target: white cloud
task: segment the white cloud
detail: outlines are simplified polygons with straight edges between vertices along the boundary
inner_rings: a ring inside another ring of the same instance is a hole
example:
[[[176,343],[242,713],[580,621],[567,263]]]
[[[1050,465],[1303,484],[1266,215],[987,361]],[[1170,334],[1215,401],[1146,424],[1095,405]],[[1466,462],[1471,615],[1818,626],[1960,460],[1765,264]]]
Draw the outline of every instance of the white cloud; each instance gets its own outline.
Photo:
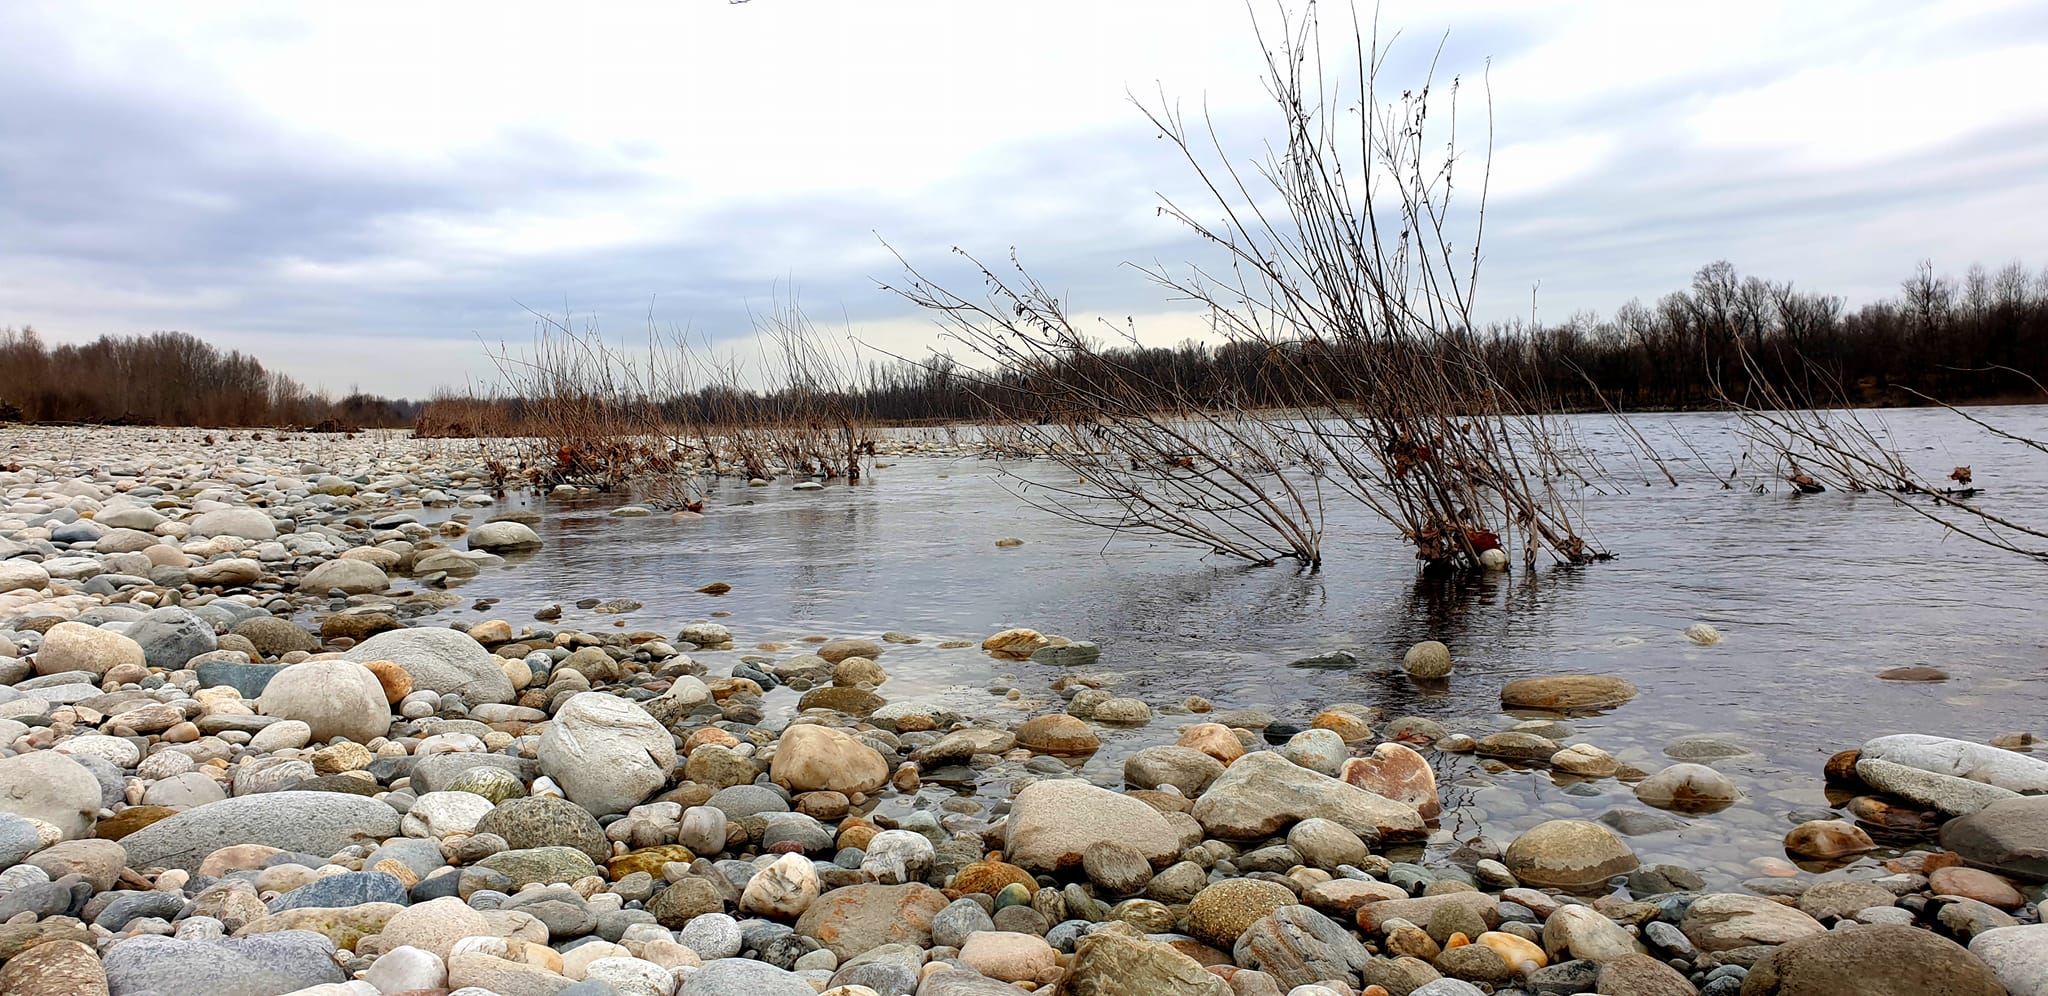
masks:
[[[1754,148],[1784,152],[1803,167],[1822,169],[1905,155],[2003,125],[2048,119],[2048,90],[2040,86],[2042,66],[2048,64],[2048,45],[2024,45],[1930,61],[1910,62],[1906,53],[1878,53],[1855,61],[1806,69],[1756,88],[1712,98],[1689,122],[1700,143],[1710,146]]]
[[[1611,135],[1593,133],[1517,143],[1495,150],[1491,163],[1488,197],[1492,201],[1505,201],[1539,195],[1579,179],[1605,162],[1617,144]]]
[[[353,370],[404,394],[486,367],[472,337],[524,332],[516,300],[561,301],[639,322],[655,297],[663,319],[724,336],[745,328],[744,306],[794,282],[816,311],[855,314],[859,332],[910,345],[931,327],[866,280],[896,272],[876,234],[920,258],[959,243],[996,259],[1009,247],[1091,313],[1137,312],[1146,338],[1168,345],[1203,325],[1115,261],[1187,258],[1187,233],[1154,214],[1154,192],[1188,193],[1190,178],[1148,131],[1126,93],[1218,114],[1242,163],[1270,117],[1241,0],[1051,0],[1026,6],[922,0],[642,0],[580,5],[472,0],[281,5],[265,0],[192,0],[174,5],[76,0],[0,6],[0,222],[60,202],[77,214],[0,242],[0,325],[30,321],[61,337],[168,327],[228,338],[316,383]],[[1658,294],[1716,255],[1809,284],[1885,288],[1921,254],[2021,252],[2048,215],[2010,176],[2048,172],[2033,125],[2048,121],[2048,92],[2035,83],[2048,56],[2048,23],[2025,0],[1733,0],[1711,5],[1588,0],[1389,0],[1377,8],[1382,36],[1401,35],[1387,85],[1411,84],[1450,30],[1437,79],[1464,78],[1458,143],[1474,156],[1487,138],[1477,82],[1491,56],[1493,165],[1487,288],[1504,315],[1525,314],[1529,284],[1569,289],[1571,308]],[[1959,142],[1975,142],[1969,183],[2005,183],[1991,190],[1923,184],[1910,204],[1880,180]],[[6,111],[6,90],[106,112],[28,126]],[[130,148],[115,111],[181,118],[164,148]],[[1326,42],[1342,44],[1347,10],[1325,4]],[[347,352],[383,343],[376,361]],[[1768,225],[1744,213],[1771,204]]]

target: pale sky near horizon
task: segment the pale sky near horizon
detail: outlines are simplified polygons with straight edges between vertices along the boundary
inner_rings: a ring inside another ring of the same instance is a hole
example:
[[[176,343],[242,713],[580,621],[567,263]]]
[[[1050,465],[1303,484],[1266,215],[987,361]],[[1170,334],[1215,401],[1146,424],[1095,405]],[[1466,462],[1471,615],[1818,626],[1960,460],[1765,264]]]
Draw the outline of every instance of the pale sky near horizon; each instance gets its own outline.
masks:
[[[724,344],[750,336],[748,318],[795,294],[816,320],[885,349],[915,354],[933,339],[929,321],[875,284],[902,276],[882,239],[919,265],[944,270],[950,245],[1000,260],[1012,248],[1079,313],[1133,318],[1145,339],[1170,344],[1200,324],[1123,262],[1175,265],[1201,254],[1186,232],[1154,211],[1160,194],[1187,194],[1192,179],[1129,101],[1131,92],[1210,109],[1239,161],[1258,155],[1271,131],[1248,7],[1236,0],[982,4],[937,0],[674,0],[604,4],[17,0],[0,5],[0,326],[32,325],[53,341],[176,328],[246,351],[314,386],[413,396],[494,376],[482,342],[526,343],[534,323],[521,306],[598,318],[613,337],[640,336],[648,320]],[[1490,77],[1494,148],[1480,317],[1560,316],[1665,294],[1712,260],[1859,302],[1890,294],[1921,258],[1955,274],[1974,262],[2048,264],[2048,6],[2015,0],[1743,2],[1388,0],[1377,9],[1382,35],[1397,33],[1386,83],[1416,82],[1442,42],[1438,79],[1465,78],[1461,121],[1480,121],[1477,80]]]

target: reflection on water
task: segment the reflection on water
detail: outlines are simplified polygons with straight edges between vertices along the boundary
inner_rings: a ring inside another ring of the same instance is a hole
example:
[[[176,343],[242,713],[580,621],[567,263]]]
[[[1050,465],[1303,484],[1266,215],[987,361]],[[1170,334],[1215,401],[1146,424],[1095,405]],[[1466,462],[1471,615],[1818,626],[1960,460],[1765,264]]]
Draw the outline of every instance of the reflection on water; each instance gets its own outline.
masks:
[[[1127,690],[1157,705],[1200,694],[1224,708],[1259,707],[1299,725],[1327,702],[1361,701],[1479,735],[1516,721],[1498,711],[1499,686],[1520,676],[1574,672],[1620,673],[1642,688],[1639,699],[1609,714],[1568,720],[1573,736],[1654,771],[1673,737],[1711,733],[1755,752],[1715,763],[1744,790],[1741,805],[1634,842],[1645,859],[1694,864],[1725,884],[1753,857],[1776,853],[1793,811],[1826,808],[1818,771],[1829,753],[1886,733],[1923,732],[1982,740],[2007,730],[2039,730],[2039,679],[2048,660],[2048,568],[1943,534],[1878,494],[1786,495],[1719,486],[1742,453],[1734,421],[1721,415],[1638,417],[1681,481],[1675,488],[1634,455],[1608,419],[1580,419],[1577,434],[1622,481],[1587,499],[1584,516],[1619,561],[1493,577],[1423,577],[1392,530],[1349,507],[1332,507],[1323,569],[1255,568],[1068,523],[1027,507],[1004,488],[1005,472],[1056,481],[1056,467],[916,457],[876,471],[869,484],[805,493],[720,482],[701,521],[610,518],[612,500],[539,503],[547,547],[531,559],[468,582],[464,594],[503,598],[491,611],[518,621],[546,603],[627,596],[647,603],[626,624],[671,632],[684,622],[722,611],[743,645],[815,634],[921,633],[927,643],[888,650],[889,696],[930,695],[979,713],[1003,710],[985,687],[1003,673],[1040,699],[1053,669],[934,646],[1019,624],[1101,643],[1101,668],[1125,673]],[[1572,782],[1539,770],[1487,776],[1468,762],[1447,770],[1446,789],[1465,805],[1444,826],[1504,836],[1538,821],[1636,805],[1626,785]],[[1917,410],[1882,416],[1911,459],[1932,471],[1972,463],[1988,500],[2038,521],[2048,518],[2048,479],[2017,443],[1955,433],[1953,417]],[[1449,644],[1459,669],[1441,688],[1417,687],[1397,667],[1406,647],[1428,638]],[[1177,717],[1162,716],[1146,729],[1106,732],[1109,748],[1083,772],[1113,782],[1128,749],[1172,738]],[[1954,675],[1940,685],[1878,682],[1879,670],[1928,662]],[[2048,436],[2048,408],[2007,408],[1993,417],[2036,437]],[[1355,669],[1294,669],[1289,662],[1336,649],[1358,656]],[[1728,634],[1720,647],[1695,647],[1679,631],[1705,620]],[[614,620],[570,609],[562,624],[600,626]],[[694,593],[714,580],[733,585],[723,598]],[[700,655],[717,671],[735,662],[732,653]],[[1002,536],[1024,538],[1021,548],[997,549]]]

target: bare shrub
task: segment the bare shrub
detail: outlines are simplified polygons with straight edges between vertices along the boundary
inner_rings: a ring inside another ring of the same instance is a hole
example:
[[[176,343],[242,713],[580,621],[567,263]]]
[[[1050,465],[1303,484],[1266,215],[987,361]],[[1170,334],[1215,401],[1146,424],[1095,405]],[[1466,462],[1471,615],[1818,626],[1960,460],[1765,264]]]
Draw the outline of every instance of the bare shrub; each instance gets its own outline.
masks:
[[[1363,504],[1402,532],[1422,561],[1471,566],[1495,548],[1576,563],[1606,556],[1584,536],[1575,511],[1585,479],[1542,399],[1495,374],[1472,323],[1487,182],[1482,165],[1469,223],[1456,222],[1453,177],[1463,176],[1456,134],[1458,79],[1442,95],[1432,78],[1383,100],[1378,76],[1387,50],[1354,21],[1346,48],[1327,64],[1314,5],[1299,19],[1282,12],[1272,30],[1254,19],[1283,138],[1249,162],[1234,157],[1207,116],[1190,119],[1166,100],[1141,106],[1149,123],[1181,154],[1206,197],[1197,207],[1166,199],[1160,208],[1224,258],[1221,265],[1143,268],[1160,287],[1203,306],[1213,332],[1259,357],[1258,397],[1149,381],[1099,348],[1068,321],[1063,304],[1022,271],[1000,276],[976,261],[986,300],[950,292],[914,269],[897,293],[932,312],[951,335],[1007,370],[986,385],[992,394],[1004,375],[1048,396],[1044,411],[998,410],[1036,435],[1083,483],[1064,497],[1109,507],[1109,513],[1064,512],[1101,525],[1171,532],[1247,559],[1319,560],[1323,490],[1327,486]],[[1434,101],[1450,114],[1451,133],[1442,153],[1431,130]],[[1124,469],[1104,471],[1103,453]],[[1180,473],[1145,473],[1160,465]]]
[[[1742,419],[1745,438],[1752,451],[1770,455],[1774,476],[1809,494],[1827,489],[1881,494],[1900,510],[1909,511],[1950,532],[1986,546],[2048,563],[2048,525],[2033,508],[1995,510],[1976,485],[1972,468],[1964,466],[1947,469],[1916,467],[1897,445],[1877,412],[1852,407],[1842,386],[1821,374],[1804,382],[1813,387],[1791,387],[1761,375],[1762,363],[1746,348],[1737,350],[1747,384],[1742,392],[1721,391],[1719,399]],[[2020,445],[2022,454],[2038,463],[2048,456],[2048,443],[2008,430],[1995,419],[1929,398],[1953,416],[1952,429],[1961,435],[1973,432]],[[2022,372],[2006,371],[2041,392],[2042,384]]]

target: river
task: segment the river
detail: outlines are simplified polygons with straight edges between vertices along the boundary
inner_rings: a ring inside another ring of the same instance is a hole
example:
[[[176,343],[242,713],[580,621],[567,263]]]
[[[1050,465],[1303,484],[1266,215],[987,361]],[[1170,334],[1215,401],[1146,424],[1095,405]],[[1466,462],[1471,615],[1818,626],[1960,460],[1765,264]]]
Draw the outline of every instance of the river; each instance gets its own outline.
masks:
[[[1579,672],[1623,675],[1642,689],[1639,698],[1606,714],[1568,719],[1568,742],[1591,742],[1648,771],[1664,766],[1663,746],[1680,735],[1712,735],[1753,752],[1712,763],[1744,792],[1737,806],[1631,842],[1645,861],[1687,864],[1721,887],[1765,870],[1785,831],[1828,806],[1819,772],[1828,755],[1885,733],[1920,732],[1983,741],[2003,732],[2041,732],[2048,645],[2048,566],[1956,537],[1878,493],[1797,495],[1775,481],[1765,494],[1720,485],[1744,448],[1739,421],[1721,413],[1634,416],[1632,422],[1680,479],[1674,487],[1640,457],[1612,418],[1579,416],[1572,427],[1613,478],[1586,499],[1583,516],[1615,561],[1458,580],[1423,579],[1391,528],[1341,500],[1330,505],[1322,568],[1246,567],[1182,546],[1106,534],[1035,510],[1013,494],[1020,480],[1057,480],[1052,464],[922,456],[888,459],[859,485],[804,492],[727,480],[713,487],[702,520],[612,517],[619,496],[512,502],[542,512],[545,548],[463,584],[464,596],[501,599],[485,613],[455,609],[447,617],[524,619],[549,602],[568,606],[562,624],[675,631],[683,622],[725,612],[740,650],[694,655],[722,674],[756,643],[817,635],[919,634],[925,642],[887,649],[885,697],[933,696],[968,714],[1013,712],[989,687],[1010,674],[1031,701],[1054,701],[1045,688],[1061,669],[936,646],[1020,625],[1101,644],[1100,669],[1125,675],[1121,690],[1158,706],[1199,694],[1226,709],[1258,707],[1300,726],[1328,702],[1360,701],[1479,736],[1516,722],[1499,710],[1499,688],[1516,677]],[[1625,783],[1560,779],[1541,769],[1488,774],[1464,760],[1441,767],[1447,808],[1437,846],[1480,832],[1501,840],[1549,817],[1592,818],[1614,807],[1641,808]],[[2025,520],[2048,523],[2048,458],[1933,409],[1874,413],[1910,461],[1937,480],[1953,465],[1972,464],[1985,503]],[[1106,745],[1082,773],[1113,784],[1130,749],[1170,741],[1186,716],[1160,715],[1144,728],[1103,730]],[[1398,668],[1403,651],[1425,638],[1448,643],[1458,665],[1443,688],[1421,689]],[[2017,433],[2048,439],[2048,407],[2006,407],[1982,413]],[[1879,680],[1880,670],[1929,663],[1952,676],[1934,684]],[[577,611],[577,599],[638,598],[646,608],[621,617]],[[1297,668],[1291,662],[1338,649],[1357,655],[1356,667]],[[1701,621],[1726,634],[1718,646],[1697,646],[1681,633]],[[733,586],[721,597],[694,592],[712,581]]]

